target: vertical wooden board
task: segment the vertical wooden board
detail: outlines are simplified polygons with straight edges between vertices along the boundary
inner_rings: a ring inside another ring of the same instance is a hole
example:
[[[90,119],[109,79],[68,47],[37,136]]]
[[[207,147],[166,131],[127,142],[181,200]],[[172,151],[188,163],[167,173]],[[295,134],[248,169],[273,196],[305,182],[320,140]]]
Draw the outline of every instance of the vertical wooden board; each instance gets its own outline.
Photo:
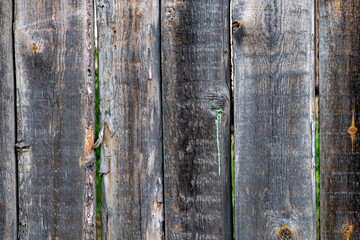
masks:
[[[242,27],[233,33],[234,80],[235,170],[235,239],[316,239],[315,172],[314,71],[314,1],[310,0],[299,1],[291,0],[271,0],[261,1],[233,0],[233,20],[241,20]]]
[[[159,20],[160,10],[158,1],[146,1],[142,0],[126,1],[110,1],[97,2],[98,26],[100,107],[102,132],[101,161],[100,172],[102,176],[102,239],[160,239],[164,238],[163,221],[163,186],[162,163],[161,95],[160,72],[160,30]]]
[[[12,19],[13,15],[13,5],[12,1],[4,0],[0,0],[0,200],[0,239],[15,239],[17,236],[17,221],[16,188],[17,183],[16,172],[15,150],[14,146],[15,142],[15,114],[14,81],[13,54]]]
[[[17,142],[19,182],[19,239],[95,239],[96,206],[95,187],[95,157],[93,149],[94,129],[93,38],[93,2],[89,0],[85,1],[55,0],[39,1],[15,0],[15,49],[17,108]]]
[[[319,33],[320,43],[319,47],[320,53],[319,71],[320,75],[320,235],[321,239],[360,239],[360,164],[359,160],[360,144],[358,133],[358,128],[360,124],[359,116],[360,102],[360,24],[360,1],[343,0],[329,1],[319,0]]]
[[[230,152],[230,70],[229,53],[230,49],[229,30],[229,1],[215,0],[184,1],[162,0],[161,14],[162,58],[163,122],[165,202],[165,233],[166,239],[232,239]]]

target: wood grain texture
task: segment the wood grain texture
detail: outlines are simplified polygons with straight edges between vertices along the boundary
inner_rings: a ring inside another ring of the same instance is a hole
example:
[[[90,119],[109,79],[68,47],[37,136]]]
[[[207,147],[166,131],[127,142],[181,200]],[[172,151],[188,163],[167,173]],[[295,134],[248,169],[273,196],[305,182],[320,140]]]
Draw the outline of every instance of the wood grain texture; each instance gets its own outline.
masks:
[[[236,239],[316,239],[315,172],[315,164],[314,75],[314,1],[310,0],[301,1],[289,0],[233,0],[233,19],[242,21],[242,27],[233,33],[234,65],[234,108],[235,142],[234,150],[235,158],[235,229]]]
[[[17,211],[16,188],[16,181],[17,183],[16,172],[15,149],[14,147],[15,141],[15,93],[14,88],[15,82],[14,78],[13,55],[13,40],[12,31],[13,5],[12,1],[6,0],[0,0],[0,200],[0,239],[16,239],[17,235]]]
[[[360,164],[359,160],[360,146],[358,131],[360,124],[359,116],[360,102],[360,24],[360,1],[344,0],[329,1],[319,0],[319,33],[320,43],[319,47],[320,53],[319,71],[320,75],[320,175],[320,239],[360,239]]]
[[[100,172],[102,176],[102,239],[163,239],[164,235],[163,224],[164,219],[163,206],[162,142],[160,63],[160,30],[159,20],[160,10],[158,1],[135,0],[131,1],[120,1],[111,0],[97,2],[98,22],[100,109],[102,130],[101,161]]]
[[[15,24],[14,28],[15,38],[16,89],[17,93],[17,140],[19,183],[19,239],[95,239],[96,204],[95,187],[95,157],[93,149],[94,128],[93,29],[93,4],[91,0],[81,1],[64,0],[60,1],[52,0],[42,1],[16,0],[15,5]]]
[[[230,46],[229,34],[229,1],[215,0],[183,1],[161,0],[162,71],[163,121],[165,204],[165,233],[166,239],[231,239],[232,235],[230,153],[230,62],[229,56]]]

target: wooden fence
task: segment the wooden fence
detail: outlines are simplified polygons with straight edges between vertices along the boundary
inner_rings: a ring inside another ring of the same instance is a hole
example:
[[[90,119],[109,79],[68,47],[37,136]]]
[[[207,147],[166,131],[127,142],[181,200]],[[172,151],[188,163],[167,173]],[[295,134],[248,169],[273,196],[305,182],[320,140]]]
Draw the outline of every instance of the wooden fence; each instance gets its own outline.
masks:
[[[101,174],[101,239],[293,239],[360,239],[360,139],[357,135],[360,118],[360,1],[356,0],[181,0],[133,0],[127,1],[105,0],[51,0],[41,1],[19,0],[0,0],[0,239],[93,239],[97,238],[96,195],[97,179]],[[320,195],[316,198],[316,130],[315,81],[319,82],[319,109]],[[99,134],[95,130],[95,22],[97,27],[100,129]],[[100,147],[100,169],[97,175],[95,150]],[[235,158],[232,175],[232,150]]]

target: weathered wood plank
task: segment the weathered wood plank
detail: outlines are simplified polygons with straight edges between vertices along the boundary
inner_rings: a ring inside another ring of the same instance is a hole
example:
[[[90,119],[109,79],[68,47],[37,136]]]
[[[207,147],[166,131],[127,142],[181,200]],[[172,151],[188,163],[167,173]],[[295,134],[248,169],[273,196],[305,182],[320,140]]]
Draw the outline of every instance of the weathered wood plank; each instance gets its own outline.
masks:
[[[93,30],[93,1],[52,0],[42,1],[19,0],[15,2],[15,51],[17,102],[17,138],[19,185],[19,239],[95,239],[96,206],[95,187],[95,157],[93,149],[94,129]]]
[[[17,212],[16,189],[17,182],[16,173],[15,148],[14,149],[15,139],[15,115],[14,80],[13,53],[12,20],[13,16],[13,5],[12,1],[6,0],[0,0],[0,84],[0,200],[0,239],[16,239],[17,235]]]
[[[229,53],[230,49],[229,30],[229,1],[215,0],[184,1],[162,0],[161,14],[162,58],[163,122],[165,202],[165,233],[166,239],[231,239],[232,233],[230,155],[230,70]]]
[[[359,160],[360,144],[358,135],[360,100],[360,23],[360,1],[345,0],[341,1],[337,0],[331,1],[319,0],[319,18],[320,58],[319,68],[320,78],[320,235],[321,239],[360,239],[360,164]]]
[[[126,1],[99,1],[97,5],[98,19],[100,110],[103,139],[101,150],[102,197],[102,239],[162,239],[164,235],[162,158],[161,99],[160,68],[160,31],[159,20],[160,10],[158,1],[146,1],[142,0]]]
[[[257,0],[253,1],[241,0],[233,0],[233,19],[242,21],[242,27],[233,33],[234,77],[235,171],[235,229],[236,239],[316,239],[315,173],[315,161],[314,80],[314,1],[310,0],[299,1],[291,0]]]

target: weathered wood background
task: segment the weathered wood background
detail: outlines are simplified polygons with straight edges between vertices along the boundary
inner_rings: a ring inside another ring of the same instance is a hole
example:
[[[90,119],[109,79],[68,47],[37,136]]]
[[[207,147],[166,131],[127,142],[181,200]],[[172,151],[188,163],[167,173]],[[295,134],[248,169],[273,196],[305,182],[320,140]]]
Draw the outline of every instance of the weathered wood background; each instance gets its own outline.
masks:
[[[111,1],[99,2],[97,6],[99,61],[99,87],[102,143],[101,150],[102,198],[102,239],[162,239],[164,235],[163,224],[164,220],[163,201],[162,140],[160,62],[160,20],[159,3],[155,1],[147,1],[135,0],[133,1]]]
[[[25,239],[94,239],[96,228],[95,199],[95,157],[93,149],[94,131],[94,90],[93,5],[92,1],[50,0],[46,1],[17,0],[15,4],[14,28],[16,81],[17,137],[16,141],[18,172],[19,215],[18,222],[18,238]]]
[[[161,24],[162,88],[163,120],[165,204],[165,231],[167,239],[230,239],[232,234],[231,211],[230,135],[230,61],[229,2],[221,0],[201,1],[183,1],[163,0],[161,10]]]
[[[12,24],[13,18],[13,5],[12,1],[0,0],[0,85],[0,239],[16,239],[17,235],[17,217],[16,192],[17,184],[16,171],[15,150],[14,146],[15,140],[15,113],[14,68]]]
[[[358,128],[360,123],[359,119],[360,99],[360,14],[360,2],[347,0],[343,1],[331,1],[319,0],[319,38],[320,42],[319,49],[320,113],[320,221],[321,227],[320,235],[321,239],[360,239],[360,169]]]
[[[234,64],[234,127],[235,143],[234,147],[235,163],[235,217],[236,235],[243,239],[288,239],[291,234],[293,239],[316,239],[315,172],[315,153],[314,149],[315,127],[314,92],[314,0],[298,1],[285,0],[269,1],[246,1],[238,0],[233,2],[233,19],[242,20],[242,28],[233,34]]]
[[[140,0],[126,1],[104,0],[66,0],[60,1],[0,0],[0,239],[96,239],[99,230],[103,239],[313,239],[318,236],[316,222],[320,218],[320,239],[360,239],[360,175],[358,133],[360,100],[359,85],[360,33],[359,20],[360,6],[358,1],[230,0]],[[315,79],[318,72],[320,88],[320,215],[316,217],[315,154]],[[97,25],[99,85],[100,133],[95,137],[95,90],[94,33],[95,20]],[[101,177],[102,190],[101,227],[96,226],[96,179]],[[94,151],[98,146],[101,151],[99,177],[95,173],[96,163]],[[234,173],[231,167],[231,138],[234,138]]]

